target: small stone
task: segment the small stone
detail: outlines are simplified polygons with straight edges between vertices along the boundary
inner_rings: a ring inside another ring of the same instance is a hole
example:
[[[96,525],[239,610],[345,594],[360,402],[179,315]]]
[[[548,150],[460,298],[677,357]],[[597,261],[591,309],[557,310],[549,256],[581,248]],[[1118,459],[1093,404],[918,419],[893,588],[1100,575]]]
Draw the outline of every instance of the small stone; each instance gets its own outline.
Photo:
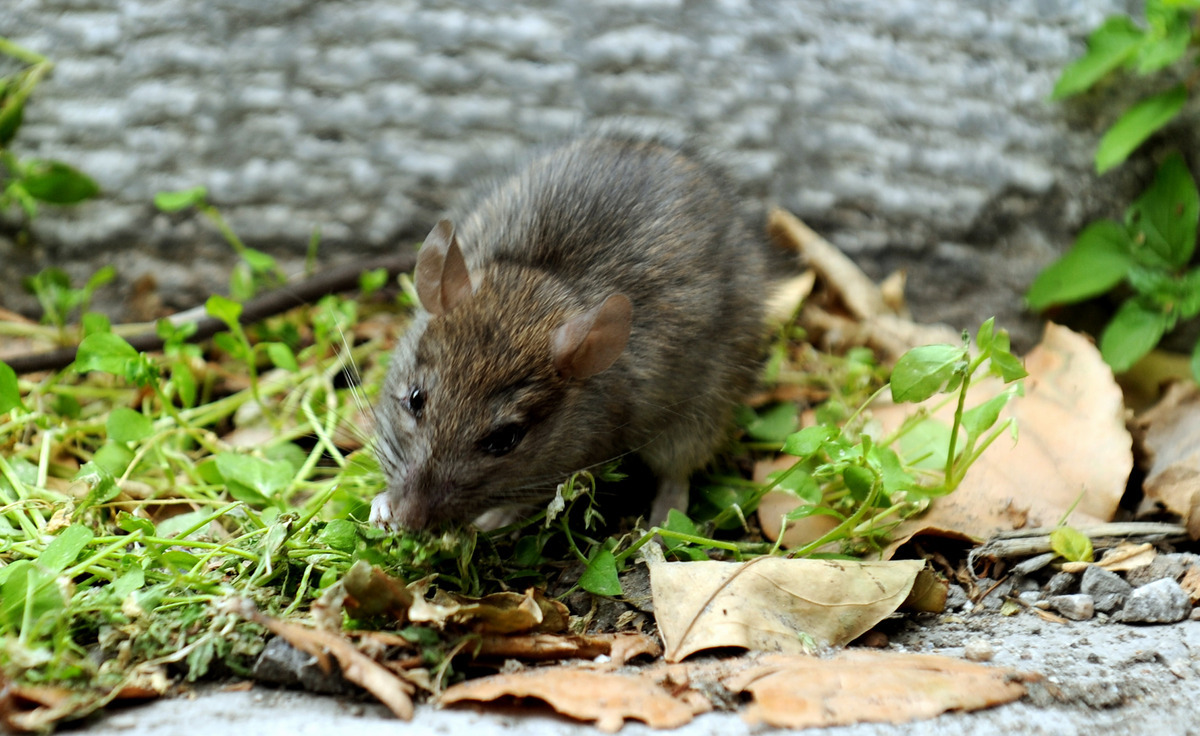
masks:
[[[1188,595],[1173,578],[1163,578],[1137,588],[1131,593],[1119,617],[1120,620],[1129,623],[1173,623],[1186,619],[1193,610]]]
[[[994,649],[990,642],[982,638],[976,637],[967,641],[964,646],[964,654],[965,658],[971,661],[980,662],[990,661],[994,657],[995,653]]]
[[[1200,621],[1200,608],[1193,608],[1189,617],[1191,620]]]
[[[1080,591],[1091,596],[1099,602],[1100,596],[1113,595],[1127,597],[1134,588],[1120,576],[1115,573],[1095,565],[1090,565],[1082,575],[1080,583]]]
[[[1066,618],[1079,621],[1092,618],[1095,612],[1094,601],[1090,595],[1081,594],[1061,595],[1048,597],[1048,604]]]
[[[1052,576],[1045,587],[1045,591],[1048,596],[1066,595],[1075,586],[1076,580],[1076,576],[1067,572],[1060,572]]]
[[[1186,572],[1189,567],[1200,563],[1200,557],[1192,553],[1171,553],[1157,556],[1150,564],[1126,572],[1126,580],[1136,588],[1163,578],[1168,578],[1178,581]]]
[[[1127,595],[1111,593],[1094,596],[1095,608],[1098,612],[1109,613],[1119,610],[1124,606],[1127,600]]]
[[[950,584],[948,587],[945,608],[948,611],[954,611],[962,609],[970,605],[970,601],[965,591],[960,584]]]
[[[1023,591],[1018,595],[1018,599],[1023,603],[1030,606],[1037,604],[1042,598],[1042,594],[1040,590],[1035,590],[1031,591]]]

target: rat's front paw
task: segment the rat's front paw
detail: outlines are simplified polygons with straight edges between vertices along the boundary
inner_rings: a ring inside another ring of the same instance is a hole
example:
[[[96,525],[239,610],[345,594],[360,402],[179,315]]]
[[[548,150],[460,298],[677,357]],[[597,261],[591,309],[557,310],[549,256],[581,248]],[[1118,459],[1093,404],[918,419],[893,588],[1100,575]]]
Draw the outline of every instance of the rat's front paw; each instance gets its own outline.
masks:
[[[395,501],[394,494],[384,492],[379,494],[372,500],[370,518],[371,523],[390,530],[394,532],[399,531],[400,527],[398,505]]]

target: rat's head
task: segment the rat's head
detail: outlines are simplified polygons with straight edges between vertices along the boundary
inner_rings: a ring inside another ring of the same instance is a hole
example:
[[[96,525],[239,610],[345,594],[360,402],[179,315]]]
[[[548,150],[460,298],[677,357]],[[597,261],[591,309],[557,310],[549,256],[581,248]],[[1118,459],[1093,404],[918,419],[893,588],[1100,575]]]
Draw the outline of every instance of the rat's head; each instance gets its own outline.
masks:
[[[450,222],[443,220],[433,229],[419,253],[414,282],[426,313],[417,318],[396,351],[376,410],[378,427],[377,454],[388,479],[388,490],[373,501],[371,521],[393,528],[424,528],[446,521],[467,521],[492,508],[548,498],[565,475],[604,458],[611,449],[595,437],[612,423],[608,402],[588,388],[589,379],[609,368],[623,353],[631,328],[631,304],[624,295],[613,294],[599,304],[573,308],[573,297],[549,276],[525,269],[489,270],[472,280]]]

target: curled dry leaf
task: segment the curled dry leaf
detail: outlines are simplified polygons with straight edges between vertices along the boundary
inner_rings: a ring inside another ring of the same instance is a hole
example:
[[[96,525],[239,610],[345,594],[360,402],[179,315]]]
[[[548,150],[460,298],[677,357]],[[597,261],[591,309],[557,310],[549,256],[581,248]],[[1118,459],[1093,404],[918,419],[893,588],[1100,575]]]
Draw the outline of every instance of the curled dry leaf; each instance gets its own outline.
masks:
[[[343,603],[346,611],[353,617],[360,618],[385,615],[401,624],[405,623],[414,599],[413,593],[399,580],[387,574],[363,560],[358,560],[343,577],[341,583],[346,594]]]
[[[617,634],[571,635],[565,634],[538,634],[519,636],[483,635],[476,648],[471,650],[477,657],[498,657],[528,660],[554,660],[574,658],[591,659],[601,656],[608,656],[617,665],[623,664],[633,658],[643,655],[657,658],[662,652],[662,646],[653,638],[640,633],[629,632]]]
[[[1132,544],[1128,542],[1122,542],[1117,547],[1107,550],[1101,560],[1096,565],[1113,572],[1127,571],[1143,567],[1153,562],[1157,555],[1157,551],[1151,543]]]
[[[463,627],[480,633],[497,634],[526,633],[553,633],[567,629],[569,612],[564,604],[549,599],[540,591],[530,588],[523,594],[504,592],[476,598],[439,591],[430,599],[426,599],[424,586],[416,586],[411,588],[416,595],[409,613],[410,620],[416,623],[428,623],[443,627],[449,624]]]
[[[964,480],[952,494],[935,500],[926,514],[903,522],[895,531],[895,540],[885,551],[885,557],[914,535],[927,534],[982,540],[999,533],[1028,525],[1053,527],[1071,509],[1066,522],[1078,528],[1110,521],[1123,494],[1133,463],[1130,432],[1126,431],[1121,391],[1092,341],[1059,325],[1048,324],[1042,342],[1026,356],[1026,395],[1011,404],[1009,410],[1019,425],[1019,441],[1014,444],[1008,437],[999,437],[968,471]],[[880,407],[872,412],[888,432],[915,410],[910,405]],[[1000,382],[991,380],[971,387],[969,405],[979,405],[1001,390]],[[949,426],[954,409],[952,402],[935,415]]]
[[[324,673],[332,672],[331,656],[336,660],[345,679],[367,690],[401,719],[410,721],[413,715],[412,685],[358,650],[349,640],[337,633],[322,629],[315,629],[279,620],[262,614],[248,601],[242,601],[235,609],[242,617],[260,624],[296,648],[313,656]]]
[[[666,563],[657,547],[647,546],[656,621],[665,644],[665,659],[676,663],[696,651],[720,647],[740,647],[757,651],[802,653],[805,649],[804,635],[818,646],[837,646],[850,642],[897,609],[909,594],[925,561],[860,562],[774,558],[766,557],[743,563],[707,561]]]
[[[485,677],[457,684],[447,689],[438,700],[444,705],[470,701],[491,701],[505,697],[532,697],[542,700],[559,713],[581,720],[593,721],[598,729],[607,732],[615,732],[623,726],[626,718],[639,720],[654,728],[667,729],[682,726],[694,718],[696,704],[685,702],[661,687],[648,682],[646,678],[630,675],[555,667]]]
[[[857,650],[840,652],[832,658],[766,656],[748,670],[727,676],[723,683],[734,692],[749,692],[755,700],[743,711],[743,718],[752,724],[763,723],[776,728],[823,727],[868,722],[900,723],[932,717],[949,710],[974,710],[1009,702],[1024,696],[1023,676],[1011,671],[944,657],[881,651]]]
[[[1159,506],[1180,516],[1186,525],[1191,539],[1200,539],[1200,391],[1191,381],[1173,384],[1158,403],[1136,420],[1135,425],[1150,463],[1143,485],[1145,496],[1142,508]]]

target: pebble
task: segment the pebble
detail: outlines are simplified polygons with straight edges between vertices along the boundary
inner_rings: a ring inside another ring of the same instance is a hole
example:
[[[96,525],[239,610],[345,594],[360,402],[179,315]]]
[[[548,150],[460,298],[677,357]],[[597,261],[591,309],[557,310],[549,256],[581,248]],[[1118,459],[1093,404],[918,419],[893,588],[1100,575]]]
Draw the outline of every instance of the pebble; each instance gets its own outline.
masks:
[[[1172,623],[1181,621],[1190,615],[1192,608],[1188,595],[1173,578],[1163,578],[1137,588],[1131,593],[1119,616],[1120,620],[1129,623]]]
[[[1053,596],[1064,595],[1070,592],[1076,583],[1076,576],[1067,572],[1059,572],[1052,576],[1045,587],[1045,591],[1048,596]]]
[[[1038,603],[1042,598],[1042,593],[1037,590],[1032,591],[1024,591],[1018,594],[1018,597],[1021,602],[1027,605],[1032,606]]]
[[[947,591],[947,597],[945,606],[946,610],[951,611],[959,610],[970,606],[970,600],[962,586],[957,584],[950,584]]]
[[[1080,583],[1080,591],[1091,596],[1099,602],[1101,596],[1115,595],[1122,597],[1122,602],[1133,591],[1133,586],[1115,573],[1095,565],[1090,565],[1082,575]]]
[[[992,660],[995,654],[995,650],[990,642],[980,637],[976,637],[967,641],[964,645],[964,655],[967,660],[978,662],[984,662]]]
[[[1081,594],[1062,595],[1052,596],[1047,599],[1050,606],[1066,618],[1079,621],[1090,619],[1094,616],[1095,612],[1094,600],[1088,594]]]

